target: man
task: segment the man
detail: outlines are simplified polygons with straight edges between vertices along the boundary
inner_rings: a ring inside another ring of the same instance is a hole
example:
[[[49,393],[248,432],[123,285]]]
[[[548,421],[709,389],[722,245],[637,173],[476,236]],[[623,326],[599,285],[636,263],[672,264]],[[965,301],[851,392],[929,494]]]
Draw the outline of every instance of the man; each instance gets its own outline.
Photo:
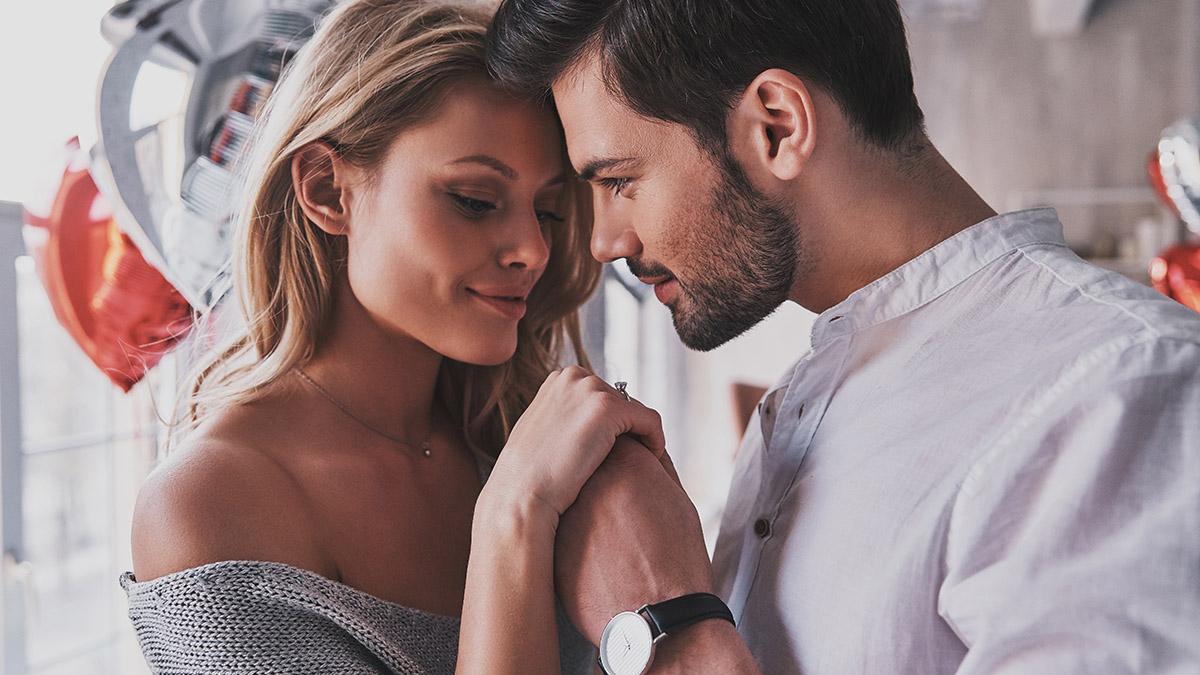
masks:
[[[704,351],[734,338],[789,300],[817,313],[809,350],[764,398],[742,444],[711,570],[691,505],[649,453],[617,452],[595,476],[559,527],[558,584],[574,620],[602,649],[609,672],[640,672],[654,648],[653,672],[1085,673],[1200,672],[1200,320],[1183,307],[1079,259],[1065,246],[1060,222],[1050,209],[997,215],[929,144],[915,97],[903,23],[896,0],[504,0],[492,29],[490,63],[499,78],[533,95],[552,94],[566,135],[571,162],[594,192],[593,254],[606,261],[622,258],[671,310],[681,340]],[[736,630],[713,604],[673,606],[675,616],[610,620],[618,613],[710,590],[729,604]],[[655,648],[641,642],[656,633],[662,619],[671,625]]]

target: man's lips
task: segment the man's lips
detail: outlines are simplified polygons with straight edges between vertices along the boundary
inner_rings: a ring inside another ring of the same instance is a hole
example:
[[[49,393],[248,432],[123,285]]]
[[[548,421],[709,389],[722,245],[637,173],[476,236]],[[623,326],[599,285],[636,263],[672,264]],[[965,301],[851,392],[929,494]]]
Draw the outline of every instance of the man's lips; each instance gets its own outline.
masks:
[[[664,274],[663,275],[651,276],[638,276],[639,281],[648,285],[656,285],[674,278],[671,274]]]
[[[677,298],[679,291],[679,284],[675,277],[668,275],[661,275],[653,277],[638,277],[641,282],[654,287],[655,294],[660,303],[665,305],[669,305]]]
[[[673,304],[679,295],[679,282],[673,277],[654,285],[655,294],[660,303],[669,306]]]

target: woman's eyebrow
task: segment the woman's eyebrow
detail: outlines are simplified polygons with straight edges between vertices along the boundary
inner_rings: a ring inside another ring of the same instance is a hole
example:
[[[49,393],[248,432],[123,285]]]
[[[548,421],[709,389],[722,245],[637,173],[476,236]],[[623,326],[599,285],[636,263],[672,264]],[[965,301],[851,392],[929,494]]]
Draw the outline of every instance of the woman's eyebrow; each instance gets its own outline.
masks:
[[[502,161],[490,155],[481,154],[477,155],[466,156],[451,162],[452,165],[468,163],[477,164],[493,169],[509,180],[516,180],[520,177],[517,171]]]
[[[553,177],[544,183],[543,188],[566,184],[568,175],[565,171]]]
[[[502,161],[490,155],[472,155],[452,161],[452,165],[468,163],[481,165],[490,168],[499,173],[509,180],[515,181],[519,179],[520,173]],[[552,177],[543,184],[543,188],[566,183],[568,175],[564,172]]]

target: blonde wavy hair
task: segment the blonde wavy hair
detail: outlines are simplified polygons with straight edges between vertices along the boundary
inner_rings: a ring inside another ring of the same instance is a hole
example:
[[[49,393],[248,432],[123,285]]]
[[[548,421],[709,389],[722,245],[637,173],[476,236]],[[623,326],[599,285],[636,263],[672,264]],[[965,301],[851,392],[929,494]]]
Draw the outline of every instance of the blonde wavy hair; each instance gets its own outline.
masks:
[[[245,167],[246,188],[235,226],[233,274],[244,325],[231,341],[207,354],[187,380],[180,410],[185,436],[216,411],[254,400],[270,385],[311,359],[330,318],[337,274],[346,257],[344,239],[324,233],[305,216],[297,200],[291,172],[292,158],[301,148],[316,141],[328,141],[345,160],[369,171],[379,166],[392,141],[406,129],[434,114],[448,86],[469,78],[489,79],[485,63],[485,36],[490,16],[481,9],[420,0],[344,0],[321,22],[312,40],[300,50],[269,100]],[[516,355],[500,366],[478,366],[446,359],[439,374],[436,395],[475,452],[494,458],[547,375],[571,354],[586,367],[577,311],[597,286],[600,268],[588,252],[590,217],[588,201],[573,187],[565,199],[566,226],[556,230],[546,271],[529,298],[527,316],[519,323]]]

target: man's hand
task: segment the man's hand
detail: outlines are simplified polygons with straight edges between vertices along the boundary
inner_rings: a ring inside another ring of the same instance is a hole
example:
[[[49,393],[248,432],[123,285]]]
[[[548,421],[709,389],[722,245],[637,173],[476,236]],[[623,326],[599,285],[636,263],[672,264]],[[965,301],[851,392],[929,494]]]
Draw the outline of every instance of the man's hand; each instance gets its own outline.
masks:
[[[598,644],[606,623],[616,614],[690,593],[713,592],[712,574],[697,512],[680,484],[668,457],[661,462],[641,444],[622,436],[608,457],[583,488],[574,504],[563,514],[556,534],[555,573],[558,592],[570,619],[593,644]]]

